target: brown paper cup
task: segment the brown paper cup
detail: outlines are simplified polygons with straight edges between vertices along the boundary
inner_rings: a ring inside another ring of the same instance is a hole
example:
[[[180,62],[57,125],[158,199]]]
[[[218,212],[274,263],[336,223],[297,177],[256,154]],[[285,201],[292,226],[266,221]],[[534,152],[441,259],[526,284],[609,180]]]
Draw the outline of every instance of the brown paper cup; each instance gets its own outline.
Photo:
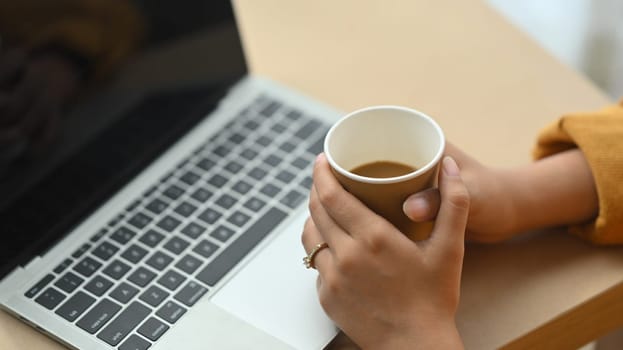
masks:
[[[422,223],[414,223],[402,212],[403,203],[409,195],[436,185],[440,160],[444,152],[445,138],[442,130],[432,118],[416,110],[397,106],[374,106],[355,111],[345,116],[332,126],[325,139],[324,150],[329,163],[336,177],[343,187],[359,199],[371,209],[388,220],[412,240],[420,240],[428,238],[432,229],[432,222]],[[395,162],[411,166],[417,170],[403,175],[392,177],[367,177],[350,172],[359,166],[380,161]]]

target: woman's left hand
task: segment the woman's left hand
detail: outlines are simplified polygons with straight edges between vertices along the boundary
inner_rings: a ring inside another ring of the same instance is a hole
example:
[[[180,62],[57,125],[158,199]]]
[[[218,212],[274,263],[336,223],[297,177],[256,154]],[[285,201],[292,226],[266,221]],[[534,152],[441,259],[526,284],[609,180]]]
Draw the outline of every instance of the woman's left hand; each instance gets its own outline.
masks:
[[[379,216],[342,188],[333,175],[323,154],[316,159],[314,170],[314,184],[311,191],[309,206],[311,216],[306,223],[302,237],[303,243],[308,254],[318,243],[326,242],[328,247],[317,252],[312,263],[319,273],[317,287],[321,305],[332,320],[356,343],[364,349],[384,349],[443,348],[454,349],[463,347],[454,320],[459,300],[459,290],[464,248],[464,234],[469,208],[469,195],[461,179],[457,165],[452,158],[447,157],[443,159],[439,180],[441,204],[432,236],[424,241],[412,242],[385,219]]]

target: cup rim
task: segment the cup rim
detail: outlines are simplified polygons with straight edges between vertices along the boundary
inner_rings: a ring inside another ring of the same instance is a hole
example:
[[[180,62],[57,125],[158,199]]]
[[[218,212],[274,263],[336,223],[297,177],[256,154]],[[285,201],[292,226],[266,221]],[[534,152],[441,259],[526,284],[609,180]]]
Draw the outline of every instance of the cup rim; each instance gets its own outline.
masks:
[[[388,184],[406,181],[417,177],[427,172],[438,164],[445,150],[445,137],[441,128],[435,120],[423,112],[407,107],[392,105],[377,105],[358,109],[349,113],[336,122],[328,131],[324,141],[324,152],[327,159],[332,168],[342,175],[355,181],[374,184]],[[432,160],[416,170],[407,174],[395,177],[381,178],[377,178],[362,176],[351,172],[338,165],[329,152],[329,141],[335,129],[346,120],[351,118],[361,113],[373,110],[382,110],[398,110],[417,115],[429,122],[437,133],[439,137],[441,145]]]

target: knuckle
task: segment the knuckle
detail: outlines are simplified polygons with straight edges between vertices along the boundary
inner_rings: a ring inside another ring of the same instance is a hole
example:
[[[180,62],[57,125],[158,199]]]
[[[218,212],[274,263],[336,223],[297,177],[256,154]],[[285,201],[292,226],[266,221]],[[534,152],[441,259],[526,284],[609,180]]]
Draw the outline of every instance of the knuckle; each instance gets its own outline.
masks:
[[[445,252],[444,256],[444,260],[448,262],[454,262],[454,263],[462,261],[464,256],[464,246],[465,245],[462,244],[458,245],[454,245],[451,249],[447,249]]]
[[[450,192],[448,198],[451,205],[457,209],[465,211],[469,210],[470,204],[470,197],[468,192],[465,187],[461,187],[460,189],[456,189]]]
[[[319,200],[315,200],[315,198],[311,197],[308,204],[308,208],[311,214],[316,213],[321,209],[322,205]]]
[[[334,274],[327,274],[323,279],[322,284],[323,282],[325,294],[324,292],[325,298],[330,299],[340,294],[342,287],[341,280]]]
[[[349,253],[344,253],[336,259],[336,267],[341,273],[345,273],[346,274],[352,271],[354,268],[357,262],[357,258],[354,253],[347,252]]]
[[[334,207],[340,203],[340,197],[337,191],[322,191],[318,193],[318,195],[319,201],[326,207]]]
[[[385,248],[386,244],[386,238],[383,232],[373,231],[372,231],[366,240],[368,250],[372,253],[377,253],[381,251]]]
[[[310,232],[312,225],[314,225],[312,219],[308,217],[304,225],[303,231],[301,235],[301,241],[303,245],[303,246],[307,247],[307,246],[309,242],[309,238]]]

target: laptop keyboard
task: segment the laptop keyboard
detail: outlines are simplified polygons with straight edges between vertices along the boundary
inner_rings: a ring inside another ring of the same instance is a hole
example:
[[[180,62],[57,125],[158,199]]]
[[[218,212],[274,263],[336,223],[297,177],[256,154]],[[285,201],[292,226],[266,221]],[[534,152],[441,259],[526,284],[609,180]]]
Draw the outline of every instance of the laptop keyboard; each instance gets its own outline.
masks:
[[[81,246],[26,292],[25,296],[69,322],[120,350],[147,349],[183,316],[185,312],[222,280],[225,275],[305,200],[311,184],[311,167],[316,154],[320,153],[328,126],[316,119],[261,95],[221,131],[208,140],[125,208]]]

